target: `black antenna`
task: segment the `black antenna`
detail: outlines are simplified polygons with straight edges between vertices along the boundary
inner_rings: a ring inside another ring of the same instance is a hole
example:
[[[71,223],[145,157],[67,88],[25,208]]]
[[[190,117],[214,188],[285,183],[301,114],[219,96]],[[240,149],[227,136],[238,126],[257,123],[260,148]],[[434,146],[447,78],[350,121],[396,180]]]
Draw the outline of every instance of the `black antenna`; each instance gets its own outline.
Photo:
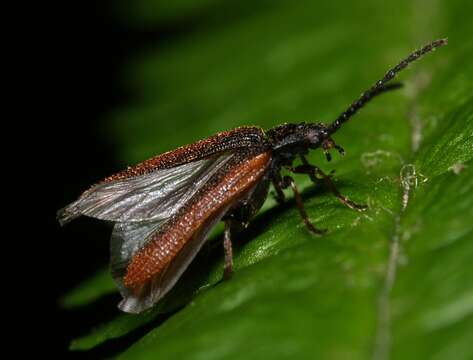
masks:
[[[349,108],[338,117],[328,128],[328,133],[331,134],[338,130],[343,123],[347,121],[373,97],[387,90],[391,90],[392,86],[387,85],[392,79],[410,63],[418,59],[425,54],[435,50],[435,48],[446,45],[448,43],[448,39],[442,39],[436,40],[426,45],[419,50],[415,51],[393,68],[386,72],[386,73],[382,79],[377,81],[373,86],[362,94],[359,99],[352,103]]]

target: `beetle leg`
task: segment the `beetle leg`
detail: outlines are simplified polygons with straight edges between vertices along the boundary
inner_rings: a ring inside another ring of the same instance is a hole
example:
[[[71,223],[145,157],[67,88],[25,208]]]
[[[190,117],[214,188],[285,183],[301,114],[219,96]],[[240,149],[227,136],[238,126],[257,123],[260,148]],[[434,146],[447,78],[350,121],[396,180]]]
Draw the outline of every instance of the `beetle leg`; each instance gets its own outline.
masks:
[[[224,272],[223,277],[225,280],[230,279],[233,273],[233,253],[231,237],[231,223],[230,219],[225,221],[224,240],[223,242],[225,255],[224,266]]]
[[[283,183],[281,175],[279,173],[275,173],[277,174],[273,175],[271,181],[275,190],[274,196],[277,202],[280,204],[284,203],[285,199],[285,195],[283,191]]]
[[[301,158],[303,165],[290,169],[295,173],[306,174],[310,177],[313,182],[317,182],[320,179],[324,180],[325,184],[329,189],[337,198],[338,200],[346,206],[354,210],[363,211],[367,209],[366,205],[357,204],[341,194],[337,189],[331,177],[333,173],[328,175],[323,172],[319,167],[309,164],[307,160],[303,155]]]
[[[291,187],[294,193],[295,198],[297,207],[302,218],[304,223],[310,232],[316,235],[320,235],[326,232],[326,229],[319,229],[315,228],[313,224],[311,223],[309,219],[303,203],[302,198],[294,180],[294,179],[289,176],[285,176],[281,179],[281,183],[279,184],[280,188],[284,189],[288,187]]]

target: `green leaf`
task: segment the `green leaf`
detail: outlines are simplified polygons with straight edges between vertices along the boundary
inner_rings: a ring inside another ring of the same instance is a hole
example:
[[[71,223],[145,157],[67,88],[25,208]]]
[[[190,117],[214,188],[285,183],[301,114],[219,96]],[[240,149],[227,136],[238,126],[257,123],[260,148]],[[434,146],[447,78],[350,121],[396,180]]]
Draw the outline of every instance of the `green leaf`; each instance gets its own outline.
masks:
[[[65,295],[61,300],[61,304],[64,308],[71,309],[85,305],[94,301],[105,295],[117,291],[113,282],[108,268],[105,268],[100,270],[92,277],[88,279]]]
[[[348,153],[328,164],[318,151],[310,155],[310,161],[329,171],[336,168],[336,183],[340,191],[355,201],[369,205],[368,211],[361,214],[344,207],[323,187],[313,187],[305,177],[296,176],[311,221],[320,228],[330,229],[326,236],[315,238],[306,231],[292,200],[279,207],[269,198],[259,216],[235,240],[235,276],[229,281],[221,282],[223,252],[218,231],[175,287],[157,306],[142,315],[119,315],[72,342],[72,350],[88,350],[150,324],[152,329],[122,354],[123,358],[198,359],[320,358],[341,359],[472,359],[473,307],[473,61],[472,25],[463,15],[473,11],[468,0],[429,3],[402,1],[393,3],[341,1],[337,2],[266,2],[249,10],[253,4],[247,0],[235,5],[214,1],[178,1],[174,5],[142,0],[131,6],[130,24],[142,21],[150,26],[195,16],[197,26],[178,38],[132,60],[125,70],[125,78],[137,99],[110,115],[107,132],[112,133],[125,165],[235,126],[255,124],[268,128],[283,122],[329,121],[335,118],[351,101],[409,51],[435,38],[449,36],[450,45],[421,60],[399,77],[408,84],[403,91],[384,95],[362,110],[333,137]],[[64,298],[66,306],[94,306],[95,299],[112,291],[112,280],[102,271]],[[155,323],[160,314],[174,313],[164,322]],[[196,14],[219,14],[200,20]]]

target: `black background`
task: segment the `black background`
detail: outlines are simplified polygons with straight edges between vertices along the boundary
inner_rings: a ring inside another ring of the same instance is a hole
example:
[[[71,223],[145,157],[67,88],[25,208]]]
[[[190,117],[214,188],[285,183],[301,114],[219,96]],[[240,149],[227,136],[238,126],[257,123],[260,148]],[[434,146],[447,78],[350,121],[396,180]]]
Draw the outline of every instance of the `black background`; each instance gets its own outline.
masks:
[[[110,229],[108,225],[86,219],[80,219],[63,228],[59,226],[55,218],[56,211],[75,199],[87,187],[118,169],[114,156],[114,144],[110,143],[103,130],[104,116],[115,107],[128,101],[132,95],[126,93],[120,81],[120,70],[127,59],[149,41],[155,43],[160,41],[161,33],[159,29],[147,32],[133,30],[117,20],[114,14],[112,1],[82,1],[54,4],[44,23],[39,25],[45,30],[45,35],[30,47],[34,50],[35,59],[42,60],[38,70],[41,79],[38,83],[39,106],[45,113],[38,122],[31,127],[31,134],[34,139],[32,149],[34,157],[31,174],[46,181],[39,194],[38,210],[39,229],[26,239],[33,250],[34,263],[28,268],[28,276],[35,271],[39,277],[33,276],[34,295],[27,297],[25,306],[33,312],[34,321],[28,320],[35,332],[29,333],[28,327],[20,329],[40,342],[40,353],[65,355],[76,358],[101,358],[112,355],[119,343],[90,353],[68,353],[67,348],[71,339],[95,325],[116,315],[118,296],[107,297],[94,306],[94,314],[88,308],[65,312],[59,305],[60,297],[108,262]]]

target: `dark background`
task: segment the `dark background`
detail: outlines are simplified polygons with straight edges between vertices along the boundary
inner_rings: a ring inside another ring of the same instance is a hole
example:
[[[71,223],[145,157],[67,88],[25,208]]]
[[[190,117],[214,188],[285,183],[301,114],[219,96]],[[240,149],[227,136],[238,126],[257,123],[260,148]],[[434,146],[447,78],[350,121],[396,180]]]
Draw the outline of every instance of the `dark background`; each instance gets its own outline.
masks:
[[[60,297],[108,261],[108,240],[110,230],[106,224],[83,218],[63,228],[59,226],[55,218],[56,211],[75,199],[80,193],[93,183],[118,169],[113,154],[114,144],[110,144],[100,130],[104,115],[119,103],[126,102],[130,95],[125,93],[120,84],[119,69],[130,54],[145,45],[147,41],[160,41],[160,29],[138,34],[119,23],[113,13],[113,1],[82,1],[73,3],[67,2],[51,13],[48,28],[51,44],[47,65],[51,67],[52,77],[45,73],[45,85],[53,90],[45,101],[51,106],[52,114],[41,126],[42,133],[40,150],[45,152],[42,157],[45,161],[40,171],[48,172],[48,179],[40,208],[41,225],[46,227],[42,233],[48,238],[37,243],[39,252],[48,254],[40,260],[39,270],[46,281],[41,282],[41,304],[35,310],[49,326],[49,332],[41,334],[51,351],[66,354],[68,345],[72,337],[78,335],[77,330],[89,328],[90,317],[79,311],[62,311],[58,305]],[[104,300],[96,310],[95,319],[106,318],[115,310],[116,298]],[[107,354],[88,354],[86,358],[101,357]]]

